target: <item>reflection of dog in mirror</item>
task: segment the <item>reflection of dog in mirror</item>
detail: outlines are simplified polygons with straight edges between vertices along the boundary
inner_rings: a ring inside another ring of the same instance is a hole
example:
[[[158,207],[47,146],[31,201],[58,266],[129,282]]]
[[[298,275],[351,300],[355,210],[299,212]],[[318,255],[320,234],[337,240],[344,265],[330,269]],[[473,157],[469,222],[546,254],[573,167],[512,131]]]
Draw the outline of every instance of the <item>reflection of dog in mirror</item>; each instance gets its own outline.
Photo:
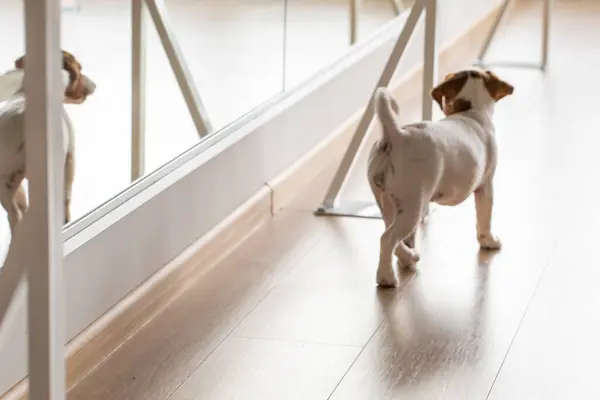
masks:
[[[22,182],[26,175],[25,168],[26,164],[24,122],[24,113],[26,105],[24,89],[22,88],[9,98],[0,110],[0,201],[7,213],[10,226],[12,233],[22,217],[23,213],[27,210],[28,204]],[[63,50],[64,102],[71,104],[80,104],[95,91],[95,85],[91,79],[81,73],[81,66],[74,56]],[[75,151],[74,129],[66,112],[63,108],[62,123],[63,142],[65,158],[64,163],[64,201],[65,223],[70,221],[70,206],[72,187],[75,170]],[[16,70],[8,73],[16,73],[24,69],[25,56],[15,61]]]
[[[401,126],[397,121],[398,105],[387,89],[379,88],[375,94],[374,106],[384,132],[371,149],[368,165],[368,177],[371,188],[382,214],[386,229],[381,238],[377,283],[383,287],[397,287],[397,281],[392,265],[392,253],[394,249],[400,267],[412,267],[420,260],[415,248],[415,234],[425,208],[430,201],[443,205],[459,205],[474,192],[477,218],[477,238],[482,249],[500,249],[501,243],[491,232],[493,193],[493,181],[497,160],[497,152],[492,119],[495,102],[513,93],[513,87],[491,72],[477,68],[446,75],[443,82],[431,90],[431,96],[441,107],[446,117],[437,122],[422,122]]]

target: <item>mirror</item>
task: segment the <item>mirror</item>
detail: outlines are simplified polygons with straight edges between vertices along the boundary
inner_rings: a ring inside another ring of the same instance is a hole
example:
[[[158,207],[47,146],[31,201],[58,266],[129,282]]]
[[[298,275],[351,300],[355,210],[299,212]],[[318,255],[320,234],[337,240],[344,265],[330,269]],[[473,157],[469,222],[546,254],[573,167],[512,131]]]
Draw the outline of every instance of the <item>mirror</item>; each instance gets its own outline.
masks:
[[[229,124],[283,90],[284,0],[203,0],[191,2],[183,0],[148,1],[143,5],[142,35],[145,82],[142,91],[143,133],[139,139],[139,153],[132,141],[132,33],[135,27],[132,22],[132,9],[138,1],[108,2],[95,0],[62,0],[62,49],[74,54],[83,70],[97,85],[96,92],[80,105],[64,105],[74,125],[76,140],[76,168],[71,207],[72,221],[76,221],[130,186],[132,182],[154,171],[214,132]],[[0,57],[0,73],[13,69],[15,60],[24,54],[24,28],[23,1],[1,0],[0,5],[0,33],[7,39]],[[200,136],[197,121],[190,116],[189,105],[194,103],[202,109],[201,117],[208,119]],[[132,153],[140,155],[142,165],[136,173],[131,169],[136,160]],[[188,79],[187,87],[180,83]],[[5,84],[3,90],[12,90]]]
[[[367,39],[412,5],[413,0],[169,0],[143,0],[141,29],[132,18],[142,1],[108,2],[97,0],[62,0],[62,47],[74,55],[98,88],[82,105],[64,105],[74,125],[76,166],[71,205],[72,222],[79,220],[118,195],[215,133],[284,92],[292,90],[334,64],[357,44]],[[0,5],[0,34],[6,38],[0,58],[0,73],[14,68],[14,61],[24,53],[23,0],[1,0]],[[138,130],[132,130],[136,115],[140,115]],[[144,66],[136,74],[132,74],[132,65]],[[140,101],[132,105],[132,93],[139,95]]]

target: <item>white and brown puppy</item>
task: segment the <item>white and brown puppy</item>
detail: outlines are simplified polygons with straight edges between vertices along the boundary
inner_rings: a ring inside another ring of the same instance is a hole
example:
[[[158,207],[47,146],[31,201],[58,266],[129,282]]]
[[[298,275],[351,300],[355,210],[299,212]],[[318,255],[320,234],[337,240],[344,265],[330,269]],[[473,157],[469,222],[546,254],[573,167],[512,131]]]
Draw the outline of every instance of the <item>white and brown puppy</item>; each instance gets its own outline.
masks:
[[[9,97],[0,109],[0,202],[7,212],[11,231],[13,231],[27,209],[28,205],[22,182],[26,175],[25,167],[26,163],[24,127],[24,115],[26,104],[25,94],[22,87]],[[91,79],[81,73],[81,66],[74,56],[63,50],[64,90],[64,103],[80,104],[95,91],[95,85]],[[67,113],[63,109],[63,137],[65,160],[64,200],[65,204],[65,222],[70,221],[70,209],[71,193],[75,170],[75,144],[74,131]],[[25,58],[22,57],[15,61],[15,70],[8,73],[23,75]]]
[[[491,227],[493,196],[493,179],[497,162],[497,152],[492,120],[495,103],[504,97],[513,93],[513,87],[489,71],[475,68],[447,75],[442,83],[431,91],[432,98],[440,105],[446,117],[436,122],[421,122],[402,126],[397,121],[398,105],[387,89],[379,88],[375,94],[374,105],[383,129],[382,137],[376,142],[371,150],[368,165],[368,179],[384,220],[386,229],[381,237],[377,284],[383,287],[397,287],[397,281],[392,264],[392,254],[394,250],[400,267],[412,267],[419,261],[419,255],[415,248],[415,234],[427,204],[432,201],[442,205],[459,205],[474,192],[477,217],[477,238],[482,249],[500,249],[500,240],[492,234]]]

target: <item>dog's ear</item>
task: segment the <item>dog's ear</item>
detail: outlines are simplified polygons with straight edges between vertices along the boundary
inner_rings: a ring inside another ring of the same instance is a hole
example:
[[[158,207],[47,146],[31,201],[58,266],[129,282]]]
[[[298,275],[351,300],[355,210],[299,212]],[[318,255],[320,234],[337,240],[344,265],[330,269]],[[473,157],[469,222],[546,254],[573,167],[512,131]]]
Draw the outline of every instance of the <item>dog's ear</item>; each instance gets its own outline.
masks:
[[[73,55],[68,52],[63,50],[62,52],[63,60],[62,68],[69,74],[69,82],[65,91],[65,96],[75,102],[82,102],[86,97],[86,91],[84,82],[81,73],[82,67]],[[25,55],[15,61],[15,68],[20,69],[24,69],[25,59]]]
[[[82,102],[86,97],[86,92],[81,73],[82,68],[80,64],[73,55],[66,51],[62,51],[63,57],[63,69],[67,71],[69,75],[69,83],[64,95],[76,102]]]
[[[432,89],[430,94],[432,98],[436,101],[442,110],[444,109],[443,102],[444,98],[451,100],[455,98],[462,89],[466,82],[469,77],[465,74],[458,75],[454,74],[447,74],[443,82]]]
[[[508,83],[502,80],[495,74],[492,71],[486,70],[486,76],[484,80],[486,88],[492,98],[497,101],[513,93],[514,87]]]

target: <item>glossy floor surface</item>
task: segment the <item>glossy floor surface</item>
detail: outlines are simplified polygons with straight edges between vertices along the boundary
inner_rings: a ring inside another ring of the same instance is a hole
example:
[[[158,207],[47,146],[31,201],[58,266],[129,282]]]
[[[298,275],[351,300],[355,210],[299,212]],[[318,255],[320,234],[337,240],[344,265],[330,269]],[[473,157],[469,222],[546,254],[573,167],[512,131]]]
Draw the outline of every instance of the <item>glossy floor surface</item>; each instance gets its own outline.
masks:
[[[557,1],[549,71],[497,69],[497,73],[515,85],[515,95],[499,103],[496,116],[500,161],[496,182],[494,226],[505,247],[496,254],[478,252],[472,199],[457,208],[438,208],[425,225],[418,243],[422,255],[416,274],[403,274],[398,290],[378,290],[374,283],[382,221],[345,218],[316,218],[312,213],[326,184],[326,179],[269,223],[204,276],[71,390],[69,400],[293,399],[313,400],[454,399],[529,400],[600,399],[596,374],[600,351],[600,291],[596,290],[600,276],[600,215],[595,200],[600,192],[598,174],[600,138],[594,117],[598,114],[600,56],[596,39],[600,34],[600,3],[592,0]],[[514,15],[501,34],[489,58],[536,61],[538,45],[536,4]],[[370,198],[364,186],[364,170],[359,167],[349,196]],[[403,114],[409,121],[417,111],[404,106]]]

